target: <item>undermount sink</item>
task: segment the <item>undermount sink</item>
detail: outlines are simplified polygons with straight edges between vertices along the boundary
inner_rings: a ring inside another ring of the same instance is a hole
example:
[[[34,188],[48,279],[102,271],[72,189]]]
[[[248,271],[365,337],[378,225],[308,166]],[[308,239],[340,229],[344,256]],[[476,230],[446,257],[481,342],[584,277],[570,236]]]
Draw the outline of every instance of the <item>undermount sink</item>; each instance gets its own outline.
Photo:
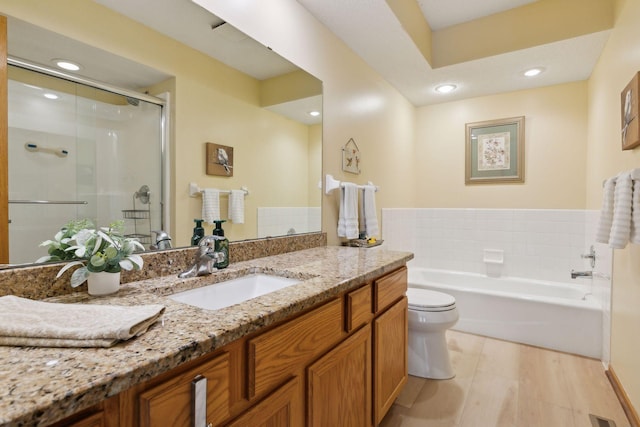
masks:
[[[253,274],[181,292],[168,296],[172,300],[210,310],[215,310],[227,307],[300,283],[300,279],[294,279],[263,274]]]

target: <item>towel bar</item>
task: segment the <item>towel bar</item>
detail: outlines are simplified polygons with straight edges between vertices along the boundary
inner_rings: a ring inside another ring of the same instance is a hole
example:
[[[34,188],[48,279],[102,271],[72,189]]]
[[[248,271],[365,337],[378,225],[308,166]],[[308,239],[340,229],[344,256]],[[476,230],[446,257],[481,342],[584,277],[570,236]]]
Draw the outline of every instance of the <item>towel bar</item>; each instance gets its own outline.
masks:
[[[196,183],[190,183],[189,188],[189,194],[191,197],[195,197],[202,193],[204,191],[198,187]],[[241,189],[245,194],[246,195],[251,194],[246,186],[242,186]],[[230,194],[231,190],[220,190],[218,191],[222,194]]]
[[[335,179],[331,174],[327,174],[325,180],[325,194],[329,195],[328,194],[335,189],[339,188],[344,182]],[[367,186],[374,186],[376,193],[379,189],[379,187],[374,185],[370,180],[367,185],[357,185],[357,187],[361,189]]]

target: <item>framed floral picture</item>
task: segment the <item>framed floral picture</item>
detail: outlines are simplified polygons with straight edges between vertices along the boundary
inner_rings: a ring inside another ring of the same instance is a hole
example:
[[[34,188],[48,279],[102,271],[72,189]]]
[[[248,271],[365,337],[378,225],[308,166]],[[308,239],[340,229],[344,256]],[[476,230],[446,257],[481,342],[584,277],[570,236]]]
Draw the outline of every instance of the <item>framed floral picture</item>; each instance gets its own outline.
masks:
[[[622,150],[630,150],[640,145],[640,125],[638,115],[639,108],[640,73],[637,73],[621,93],[621,134]]]
[[[524,128],[525,120],[524,116],[471,123],[466,123],[466,135],[465,184],[510,183],[524,183]]]

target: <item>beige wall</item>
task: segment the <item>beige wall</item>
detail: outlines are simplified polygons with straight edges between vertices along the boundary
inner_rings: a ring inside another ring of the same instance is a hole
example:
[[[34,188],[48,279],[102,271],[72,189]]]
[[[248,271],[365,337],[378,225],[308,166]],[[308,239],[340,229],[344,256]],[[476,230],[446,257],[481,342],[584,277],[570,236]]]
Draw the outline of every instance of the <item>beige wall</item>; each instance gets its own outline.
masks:
[[[622,7],[615,26],[589,82],[589,120],[587,160],[587,207],[595,209],[599,208],[602,195],[602,181],[607,178],[621,171],[640,167],[640,149],[629,151],[622,151],[620,147],[620,93],[634,75],[640,68],[640,26],[637,21],[640,14],[640,0],[628,0],[620,3]],[[640,410],[640,341],[637,336],[640,328],[640,246],[630,244],[626,249],[614,251],[614,262],[612,300],[611,364],[636,410]]]
[[[585,205],[585,175],[587,112],[587,86],[585,81],[567,84],[482,97],[418,108],[415,159],[416,182],[415,188],[416,194],[415,203],[417,207],[521,208],[582,209]],[[465,123],[505,118],[525,115],[525,184],[489,184],[465,185]]]
[[[248,186],[251,193],[246,199],[245,224],[225,223],[226,236],[235,241],[257,236],[256,208],[263,206],[305,206],[310,197],[308,179],[310,175],[307,159],[311,148],[309,127],[284,118],[260,107],[260,82],[198,52],[90,1],[80,0],[64,0],[53,2],[0,0],[0,12],[32,23],[152,67],[176,77],[152,89],[172,91],[172,141],[171,154],[173,161],[171,198],[173,205],[170,230],[175,244],[181,246],[188,244],[194,227],[193,219],[201,217],[201,198],[188,197],[189,182],[195,182],[202,188],[238,189],[242,186]],[[234,147],[234,176],[230,178],[208,176],[205,172],[205,141]],[[227,196],[221,198],[222,217],[226,217]],[[316,166],[316,183],[320,176]],[[212,226],[207,225],[205,230],[210,231]],[[317,201],[318,190],[314,190]]]

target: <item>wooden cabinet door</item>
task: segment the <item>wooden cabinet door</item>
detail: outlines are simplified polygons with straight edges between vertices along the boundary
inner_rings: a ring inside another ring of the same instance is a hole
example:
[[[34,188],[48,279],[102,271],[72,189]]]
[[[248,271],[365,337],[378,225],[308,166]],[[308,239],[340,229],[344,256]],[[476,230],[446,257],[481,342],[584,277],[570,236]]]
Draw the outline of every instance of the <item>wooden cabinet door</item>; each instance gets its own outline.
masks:
[[[303,425],[304,414],[302,406],[303,404],[302,392],[298,377],[294,377],[281,387],[254,406],[238,418],[227,425],[229,427],[298,427]]]
[[[406,382],[408,377],[407,355],[408,349],[408,299],[404,297],[389,309],[374,320],[374,391],[374,421],[377,426],[391,406]]]
[[[345,426],[356,427],[371,427],[371,328],[369,324],[361,329],[328,353],[308,368],[307,402],[308,426],[323,427]]]
[[[193,427],[192,405],[193,394],[191,382],[198,378],[203,377],[207,379],[206,392],[206,401],[207,423],[217,425],[230,416],[229,389],[229,380],[230,374],[228,352],[217,357],[172,378],[144,392],[139,395],[140,413],[140,426],[145,427]]]

